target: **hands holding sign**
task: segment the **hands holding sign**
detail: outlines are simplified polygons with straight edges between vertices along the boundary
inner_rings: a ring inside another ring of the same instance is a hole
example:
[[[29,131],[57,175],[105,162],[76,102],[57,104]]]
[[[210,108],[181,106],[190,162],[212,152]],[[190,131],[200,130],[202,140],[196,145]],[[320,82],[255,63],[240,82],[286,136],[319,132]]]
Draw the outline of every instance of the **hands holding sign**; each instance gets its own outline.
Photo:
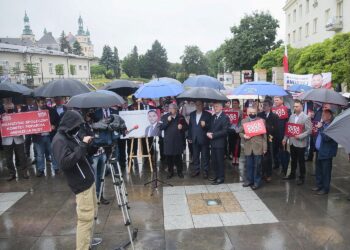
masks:
[[[258,119],[250,122],[244,123],[243,126],[245,134],[244,137],[245,139],[249,139],[254,136],[265,134],[266,134],[266,128],[263,120],[262,119]]]
[[[289,137],[293,137],[297,139],[299,139],[300,135],[303,131],[303,129],[304,125],[300,124],[292,123],[287,123],[286,125],[285,134]]]

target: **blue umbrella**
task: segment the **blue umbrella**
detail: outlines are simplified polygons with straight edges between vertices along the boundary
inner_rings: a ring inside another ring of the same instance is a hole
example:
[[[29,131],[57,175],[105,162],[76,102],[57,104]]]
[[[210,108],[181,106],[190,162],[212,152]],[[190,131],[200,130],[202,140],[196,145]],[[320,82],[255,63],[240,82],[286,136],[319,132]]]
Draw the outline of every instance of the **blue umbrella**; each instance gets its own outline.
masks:
[[[182,85],[179,81],[176,80],[171,78],[163,77],[164,78],[160,78],[154,79],[147,83],[141,86],[134,94],[136,98],[157,98],[169,96],[176,96],[184,91],[184,89]]]
[[[268,82],[261,81],[257,81],[255,82],[251,82],[245,83],[234,89],[233,94],[234,95],[261,95],[266,96],[264,95],[275,96],[285,96],[289,94],[281,87],[275,84]]]
[[[219,90],[223,90],[225,89],[222,83],[218,80],[216,78],[205,75],[199,75],[197,76],[189,77],[188,79],[184,81],[184,86],[187,87],[206,87],[213,88]]]
[[[312,89],[313,88],[307,85],[297,84],[293,84],[295,85],[291,85],[288,89],[288,91],[295,92],[305,92]]]

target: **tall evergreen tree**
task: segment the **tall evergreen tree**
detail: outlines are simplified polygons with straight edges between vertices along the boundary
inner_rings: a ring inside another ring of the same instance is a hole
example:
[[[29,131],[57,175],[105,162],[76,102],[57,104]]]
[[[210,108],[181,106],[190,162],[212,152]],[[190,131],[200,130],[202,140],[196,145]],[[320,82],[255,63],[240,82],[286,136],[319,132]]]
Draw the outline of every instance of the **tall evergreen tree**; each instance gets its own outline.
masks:
[[[139,77],[140,75],[140,69],[139,60],[138,51],[136,46],[135,45],[131,53],[126,56],[123,61],[122,64],[123,71],[130,77]]]
[[[114,46],[113,55],[113,62],[114,66],[113,68],[114,74],[116,78],[120,78],[121,74],[120,66],[120,62],[118,53],[118,49],[115,47]]]
[[[158,77],[163,77],[167,75],[168,73],[169,66],[166,49],[164,48],[158,40],[157,40],[152,44],[152,48],[146,52],[144,56],[140,60],[140,74],[141,76],[146,78],[150,78],[154,75]]]
[[[59,41],[60,46],[60,50],[63,52],[66,52],[66,49],[68,53],[72,53],[72,49],[69,43],[66,38],[65,32],[63,31],[62,31]]]
[[[103,48],[103,50],[101,58],[99,64],[105,66],[106,70],[113,70],[114,66],[114,62],[112,50],[111,50],[110,46],[106,45]]]
[[[208,63],[207,59],[199,48],[198,46],[186,46],[185,49],[184,54],[181,56],[183,68],[187,74],[195,73],[196,74],[208,74]]]
[[[72,53],[76,55],[83,55],[82,50],[82,48],[79,42],[76,40],[73,44],[73,46]]]

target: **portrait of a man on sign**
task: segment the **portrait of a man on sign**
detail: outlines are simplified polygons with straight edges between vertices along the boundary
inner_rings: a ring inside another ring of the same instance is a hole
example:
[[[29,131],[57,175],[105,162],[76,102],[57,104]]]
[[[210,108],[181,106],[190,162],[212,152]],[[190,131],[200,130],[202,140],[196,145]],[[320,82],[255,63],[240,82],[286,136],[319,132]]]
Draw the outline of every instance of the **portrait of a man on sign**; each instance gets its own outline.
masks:
[[[158,110],[149,110],[147,116],[149,123],[145,130],[145,137],[150,137],[159,136],[160,131],[159,128],[159,112],[156,111]]]

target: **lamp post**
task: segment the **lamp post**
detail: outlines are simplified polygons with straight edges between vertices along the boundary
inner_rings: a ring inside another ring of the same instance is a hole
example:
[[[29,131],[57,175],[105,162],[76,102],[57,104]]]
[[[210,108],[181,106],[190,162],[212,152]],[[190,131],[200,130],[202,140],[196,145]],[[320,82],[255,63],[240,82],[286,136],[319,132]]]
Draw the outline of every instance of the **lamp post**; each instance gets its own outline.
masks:
[[[44,78],[43,73],[42,60],[42,58],[39,58],[41,67],[41,80],[42,84],[44,84],[43,79]]]
[[[70,77],[69,66],[68,60],[69,58],[68,53],[68,49],[64,49],[64,52],[67,56],[67,71],[68,79]]]

